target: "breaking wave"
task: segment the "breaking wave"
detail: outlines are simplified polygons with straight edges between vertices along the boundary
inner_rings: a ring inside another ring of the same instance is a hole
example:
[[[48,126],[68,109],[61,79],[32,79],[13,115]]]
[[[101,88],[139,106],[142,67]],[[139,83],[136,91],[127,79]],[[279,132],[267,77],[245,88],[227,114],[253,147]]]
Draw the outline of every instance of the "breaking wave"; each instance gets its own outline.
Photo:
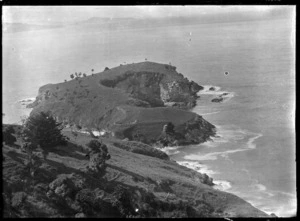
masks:
[[[214,180],[213,183],[216,184],[212,187],[215,189],[223,191],[227,191],[227,190],[232,188],[232,186],[230,182],[229,181],[219,180]]]
[[[228,155],[231,154],[235,153],[249,150],[257,148],[256,147],[255,140],[263,136],[262,134],[258,134],[250,132],[247,132],[246,135],[250,134],[254,136],[250,137],[245,146],[241,147],[242,148],[233,149],[222,151],[213,152],[197,154],[192,154],[184,156],[184,159],[189,160],[196,160],[200,161],[211,160],[217,160],[220,156],[228,159]],[[235,140],[243,139],[242,134],[245,136],[245,132],[242,130],[237,132],[238,135],[240,132],[240,136],[233,136],[229,133],[230,135],[227,134],[227,137],[214,138],[213,141],[208,142],[203,144],[209,147],[214,147],[218,146],[218,142],[219,143],[229,142]]]
[[[198,161],[177,161],[177,163],[181,165],[186,167],[203,174],[205,173],[206,174],[209,176],[213,175],[211,174],[215,174],[218,173],[210,169],[209,168],[207,165],[199,163]]]

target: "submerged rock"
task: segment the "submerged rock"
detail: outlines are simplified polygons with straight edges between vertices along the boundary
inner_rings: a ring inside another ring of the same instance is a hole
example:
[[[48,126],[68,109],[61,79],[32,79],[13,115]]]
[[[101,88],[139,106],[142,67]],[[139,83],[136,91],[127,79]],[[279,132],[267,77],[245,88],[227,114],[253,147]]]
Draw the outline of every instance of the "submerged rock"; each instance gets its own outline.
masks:
[[[219,98],[215,98],[210,101],[213,102],[219,103],[223,101],[223,98],[221,97],[217,97]]]

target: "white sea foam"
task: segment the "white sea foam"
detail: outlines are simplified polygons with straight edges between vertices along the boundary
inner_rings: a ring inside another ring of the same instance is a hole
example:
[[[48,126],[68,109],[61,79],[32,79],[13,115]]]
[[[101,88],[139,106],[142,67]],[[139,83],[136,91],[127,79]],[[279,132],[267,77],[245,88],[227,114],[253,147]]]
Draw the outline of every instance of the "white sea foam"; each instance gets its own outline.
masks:
[[[219,97],[221,96],[223,99],[222,103],[226,102],[232,98],[235,94],[234,92],[230,92],[221,90],[221,87],[217,86],[209,85],[203,85],[204,89],[198,92],[199,97],[200,96],[203,95],[213,95]],[[213,114],[211,113],[205,113],[206,115],[209,114]],[[212,90],[210,90],[210,88],[215,88]]]
[[[202,116],[216,114],[220,112],[221,111],[215,111],[215,112],[201,113]]]
[[[218,86],[208,85],[201,85],[203,86],[203,90],[201,90],[197,93],[202,94],[214,94],[220,90],[222,88]],[[209,90],[210,88],[214,88],[214,90]]]
[[[211,140],[205,142],[197,145],[192,145],[189,147],[194,148],[199,148],[200,146],[204,146],[209,148],[213,148],[216,147],[221,143],[226,143],[244,139],[246,137],[247,133],[247,131],[239,129],[225,129],[221,126],[215,125],[217,130],[217,133],[215,137],[211,137]]]
[[[255,184],[255,188],[259,191],[265,191],[267,189],[266,186],[265,186],[262,184]]]
[[[180,148],[183,148],[179,146],[172,146],[174,147],[170,147],[158,148],[159,150],[164,152],[168,155],[170,156],[171,155],[177,154],[181,152],[177,150]]]
[[[16,101],[19,103],[30,103],[34,102],[36,98],[34,97],[30,98],[26,98]]]
[[[177,161],[177,163],[181,165],[191,169],[200,173],[204,174],[204,173],[210,176],[213,174],[214,174],[218,173],[210,169],[209,168],[207,165],[202,164],[197,161]]]
[[[261,134],[257,134],[257,135],[249,139],[247,143],[247,147],[250,149],[255,149],[256,148],[256,144],[253,142],[260,137],[264,136]]]
[[[219,180],[215,180],[212,182],[216,185],[213,186],[213,188],[218,190],[225,191],[232,188],[232,186],[230,182],[229,181]]]
[[[218,159],[219,156],[229,159],[227,155],[231,154],[257,148],[256,147],[256,144],[253,142],[257,139],[262,136],[264,136],[261,134],[255,134],[256,136],[249,138],[248,143],[247,141],[246,146],[239,148],[230,150],[213,152],[207,153],[192,154],[184,156],[184,159],[191,160],[200,160],[205,161],[210,160],[214,160]],[[253,132],[252,134],[254,134]],[[209,145],[211,145],[210,143]]]

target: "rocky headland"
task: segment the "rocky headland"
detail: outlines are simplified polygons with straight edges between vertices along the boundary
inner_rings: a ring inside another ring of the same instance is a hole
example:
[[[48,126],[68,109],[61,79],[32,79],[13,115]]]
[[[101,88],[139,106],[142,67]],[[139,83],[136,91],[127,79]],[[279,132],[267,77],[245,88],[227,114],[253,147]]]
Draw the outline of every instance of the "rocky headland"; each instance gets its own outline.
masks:
[[[141,62],[141,63],[122,65],[111,69],[107,68],[102,72],[88,76],[80,77],[76,77],[72,80],[61,83],[44,85],[39,90],[38,95],[33,103],[27,106],[33,109],[32,114],[43,111],[50,111],[57,121],[62,122],[68,127],[72,127],[95,131],[103,131],[111,137],[140,141],[147,144],[154,144],[162,140],[166,146],[194,144],[204,142],[215,134],[215,127],[200,116],[187,110],[195,106],[198,92],[204,88],[194,82],[189,80],[176,71],[176,67],[166,64],[162,64],[151,62]],[[168,123],[174,124],[174,133],[168,135],[168,138],[162,138],[163,134],[163,127]]]

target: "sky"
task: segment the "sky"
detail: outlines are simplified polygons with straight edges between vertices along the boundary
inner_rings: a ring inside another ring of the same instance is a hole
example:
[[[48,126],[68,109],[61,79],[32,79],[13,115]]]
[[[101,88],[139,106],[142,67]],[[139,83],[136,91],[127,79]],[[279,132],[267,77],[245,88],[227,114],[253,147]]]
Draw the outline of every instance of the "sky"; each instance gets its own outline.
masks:
[[[14,22],[35,24],[49,22],[73,22],[86,20],[92,17],[101,17],[118,18],[122,17],[145,18],[155,18],[177,16],[197,16],[222,13],[229,13],[233,12],[242,14],[245,13],[261,14],[270,12],[279,7],[294,7],[292,6],[3,6],[3,10],[2,21],[10,23]]]

